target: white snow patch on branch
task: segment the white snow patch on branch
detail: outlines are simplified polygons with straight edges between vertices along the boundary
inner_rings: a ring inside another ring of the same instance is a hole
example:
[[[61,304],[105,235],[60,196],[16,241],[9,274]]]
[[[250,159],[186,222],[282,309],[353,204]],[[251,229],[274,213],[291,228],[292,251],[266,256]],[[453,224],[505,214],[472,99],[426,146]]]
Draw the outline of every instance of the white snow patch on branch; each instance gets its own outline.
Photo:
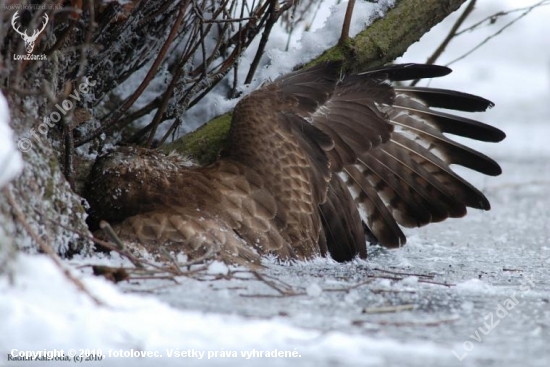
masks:
[[[248,85],[240,84],[241,98],[255,90],[266,80],[272,80],[293,70],[295,66],[311,61],[328,49],[336,45],[339,39],[347,7],[347,1],[333,6],[323,26],[314,31],[303,33],[296,46],[285,51],[288,36],[278,23],[270,35],[265,53],[269,61],[264,59],[265,67],[258,69],[252,82]],[[228,100],[226,96],[227,92],[224,88],[218,88],[213,90],[196,105],[186,112],[186,120],[191,122],[181,133],[185,133],[217,116],[224,114],[233,108],[240,99],[232,99]],[[390,8],[394,6],[395,0],[381,0],[377,3],[363,2],[356,2],[350,27],[350,37],[354,37],[360,32],[365,29],[375,20],[382,17]],[[246,51],[239,62],[243,66],[251,64],[256,54],[259,41],[259,38]],[[241,67],[239,71],[239,81],[244,81],[249,68]],[[229,85],[233,82],[234,74],[229,72],[226,77]]]
[[[330,14],[321,28],[311,32],[304,32],[297,46],[287,51],[276,49],[266,52],[271,60],[271,65],[263,71],[259,80],[264,80],[269,78],[273,79],[292,70],[294,66],[308,62],[314,59],[328,49],[336,45],[340,37],[346,11],[347,7],[347,2],[343,2],[332,7]],[[355,4],[352,20],[350,27],[349,36],[354,37],[363,30],[367,28],[373,21],[382,17],[390,8],[394,6],[395,0],[382,0],[376,3],[364,2],[360,1]]]

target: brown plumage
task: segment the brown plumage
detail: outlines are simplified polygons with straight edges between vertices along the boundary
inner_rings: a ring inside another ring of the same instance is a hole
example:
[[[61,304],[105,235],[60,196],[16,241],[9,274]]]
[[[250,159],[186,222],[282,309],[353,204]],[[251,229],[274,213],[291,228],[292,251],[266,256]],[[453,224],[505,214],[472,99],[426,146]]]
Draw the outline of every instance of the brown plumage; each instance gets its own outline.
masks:
[[[454,91],[417,87],[392,87],[391,82],[446,75],[451,70],[444,67],[412,64],[390,66],[361,73],[342,75],[339,64],[330,63],[289,74],[265,85],[240,101],[234,110],[227,150],[214,164],[204,167],[188,168],[178,156],[134,148],[127,148],[104,157],[96,164],[88,196],[92,209],[92,218],[112,221],[121,238],[139,242],[151,250],[162,245],[195,256],[211,253],[228,262],[258,262],[259,255],[273,254],[282,259],[307,259],[329,253],[338,261],[350,260],[355,256],[366,257],[365,232],[387,248],[405,245],[406,238],[399,227],[417,227],[466,214],[466,207],[489,210],[489,202],[483,194],[451,170],[449,165],[458,164],[488,175],[499,175],[502,169],[493,160],[446,137],[443,132],[496,143],[505,137],[503,132],[486,124],[434,110],[429,107],[467,111],[482,111],[492,106],[491,102],[480,97]],[[115,197],[105,201],[106,190]]]

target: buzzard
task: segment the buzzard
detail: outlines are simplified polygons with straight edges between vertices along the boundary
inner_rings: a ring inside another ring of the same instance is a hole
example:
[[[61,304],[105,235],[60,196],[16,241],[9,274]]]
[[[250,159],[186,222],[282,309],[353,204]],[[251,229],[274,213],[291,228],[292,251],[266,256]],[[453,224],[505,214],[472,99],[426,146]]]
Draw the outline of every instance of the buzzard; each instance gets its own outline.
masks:
[[[407,241],[400,227],[416,227],[465,215],[467,207],[487,210],[491,207],[485,195],[454,172],[449,165],[457,164],[487,175],[499,175],[502,169],[490,158],[447,137],[445,133],[496,143],[506,136],[501,130],[480,122],[440,111],[446,109],[472,112],[485,110],[494,104],[484,98],[452,90],[394,85],[402,81],[443,76],[451,72],[447,67],[416,64],[394,65],[357,73],[343,73],[340,63],[324,63],[308,69],[290,73],[264,85],[241,100],[234,110],[227,144],[216,161],[208,166],[192,167],[180,156],[139,148],[124,148],[99,159],[94,166],[88,197],[92,220],[107,219],[122,239],[137,243],[154,252],[161,246],[196,257],[211,255],[230,263],[257,263],[261,255],[272,254],[282,260],[302,260],[329,254],[337,261],[346,261],[358,256],[366,259],[366,236],[389,248],[401,247]]]

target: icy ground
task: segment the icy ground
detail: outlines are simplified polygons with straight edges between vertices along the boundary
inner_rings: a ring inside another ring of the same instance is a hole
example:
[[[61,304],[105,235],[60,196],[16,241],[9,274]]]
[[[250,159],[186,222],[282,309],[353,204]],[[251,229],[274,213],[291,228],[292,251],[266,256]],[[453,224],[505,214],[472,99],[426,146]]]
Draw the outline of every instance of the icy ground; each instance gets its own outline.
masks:
[[[87,365],[116,366],[184,365],[189,366],[370,366],[550,366],[550,186],[550,28],[548,24],[549,6],[537,10],[468,58],[453,65],[455,73],[430,85],[466,90],[496,101],[495,109],[475,117],[504,129],[508,136],[503,143],[474,145],[501,163],[504,175],[491,178],[465,171],[464,175],[489,197],[493,210],[486,212],[471,210],[467,217],[408,231],[408,245],[392,252],[372,247],[369,260],[339,265],[323,258],[308,264],[285,266],[268,263],[260,281],[248,272],[237,272],[229,280],[210,280],[228,269],[216,264],[202,280],[178,277],[179,285],[169,280],[137,280],[116,285],[90,275],[90,267],[76,268],[86,264],[121,264],[119,257],[76,258],[70,262],[74,273],[82,276],[86,287],[107,306],[99,307],[64,278],[48,259],[38,256],[20,256],[14,280],[0,278],[0,366],[66,365],[59,362],[7,362],[7,353],[13,350],[83,349],[109,351],[146,351],[162,353],[162,358],[107,358],[101,362],[87,362]],[[492,32],[493,28],[460,37],[440,62],[451,61]],[[408,53],[403,61],[423,61],[444,35],[436,30]],[[241,352],[276,350],[300,355],[295,357],[241,358]],[[478,1],[485,14],[501,9],[493,1]],[[168,357],[170,352],[206,352],[202,357]],[[512,6],[526,6],[531,2],[507,1]],[[221,352],[236,352],[239,357],[220,357]],[[208,359],[208,351],[219,356]]]

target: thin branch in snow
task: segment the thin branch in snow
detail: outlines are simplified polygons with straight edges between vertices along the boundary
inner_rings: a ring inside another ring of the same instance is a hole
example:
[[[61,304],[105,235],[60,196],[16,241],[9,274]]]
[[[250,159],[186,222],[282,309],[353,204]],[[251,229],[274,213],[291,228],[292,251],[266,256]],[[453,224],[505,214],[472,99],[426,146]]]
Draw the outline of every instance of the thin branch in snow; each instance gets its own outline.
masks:
[[[480,48],[492,39],[499,35],[506,29],[530,13],[531,11],[540,6],[549,5],[549,0],[543,0],[538,3],[526,8],[524,12],[516,18],[511,21],[501,28],[496,32],[488,37],[470,50],[459,57],[446,64],[446,66],[449,66],[456,62],[457,62],[465,58]]]
[[[160,51],[144,79],[137,89],[124,103],[116,113],[115,113],[109,118],[101,123],[101,127],[84,137],[75,142],[75,146],[80,146],[98,137],[106,131],[114,127],[119,118],[133,105],[142,94],[153,78],[157,73],[160,65],[164,58],[180,26],[190,1],[191,0],[185,0],[180,7],[178,17]]]
[[[362,313],[369,314],[390,313],[394,313],[413,310],[416,306],[415,304],[406,304],[402,305],[389,306],[375,307],[367,307],[363,309]]]
[[[431,56],[427,59],[426,64],[434,64],[439,57],[445,50],[448,45],[452,40],[452,39],[458,35],[457,31],[463,23],[473,11],[477,0],[471,0],[467,7],[451,28],[448,34]],[[417,79],[411,82],[411,86],[415,86],[421,79]]]
[[[215,256],[214,249],[213,247],[210,247],[207,252],[203,255],[189,261],[181,264],[177,263],[180,267],[190,267],[190,266],[205,262],[207,260],[213,261]]]
[[[80,232],[46,216],[36,208],[35,210],[42,218],[50,221],[61,227],[93,242],[128,259],[136,268],[124,268],[129,274],[139,274],[139,277],[132,276],[130,280],[145,279],[169,279],[174,280],[174,276],[180,276],[195,277],[195,275],[207,270],[210,263],[184,271],[180,269],[184,267],[190,267],[203,261],[213,256],[213,252],[208,252],[201,257],[185,263],[178,263],[171,255],[165,256],[170,260],[170,264],[165,264],[159,265],[142,258],[136,256],[132,254],[118,237],[110,225],[104,221],[100,222],[100,226],[117,245],[111,243],[94,237],[88,234]],[[143,277],[144,273],[147,276]],[[169,274],[168,276],[163,274]]]
[[[392,293],[417,293],[417,291],[416,290],[404,289],[369,289],[370,292],[375,294]]]
[[[517,12],[524,11],[526,10],[530,12],[536,7],[550,5],[550,0],[544,0],[532,6],[514,9],[507,11],[501,11],[496,13],[489,16],[469,27],[456,33],[456,37],[460,35],[467,32],[472,31],[484,24],[486,21],[490,25],[496,23],[498,18],[504,16]]]
[[[422,274],[410,273],[397,272],[383,269],[377,268],[373,268],[372,270],[395,275],[406,276],[414,276],[428,278],[434,278],[434,275],[429,275],[431,274],[426,275]]]
[[[115,232],[108,222],[101,220],[100,223],[100,227],[113,241],[121,252],[125,254],[129,254],[124,244],[116,234]],[[135,266],[139,268],[144,268],[144,267],[140,260],[139,260],[133,256],[126,256],[132,263]]]
[[[177,275],[183,275],[183,274],[177,261],[166,249],[164,246],[160,246],[159,248],[161,252],[168,260],[171,267]]]
[[[245,80],[245,84],[250,84],[252,81],[257,68],[262,57],[269,38],[274,25],[278,21],[280,16],[294,5],[294,1],[291,0],[286,2],[282,7],[279,5],[278,0],[272,0],[270,8],[268,14],[267,22],[258,47],[257,51]]]
[[[524,272],[524,270],[522,269],[518,269],[506,268],[501,269],[506,272]]]
[[[149,266],[156,267],[156,265],[139,259],[130,253],[122,243],[122,246],[119,245],[121,244],[115,245],[97,238],[90,234],[79,231],[71,227],[64,225],[58,221],[50,218],[42,212],[36,208],[33,210],[43,219],[45,219],[64,229],[73,233],[81,237],[82,238],[87,239],[111,251],[115,251],[116,252],[123,257],[127,258],[131,262],[138,268],[144,268],[143,262],[144,263]]]
[[[32,228],[26,219],[21,209],[15,200],[8,185],[2,191],[13,211],[15,217],[22,225],[30,236],[38,245],[41,251],[51,258],[55,265],[59,268],[69,281],[71,281],[77,288],[88,296],[98,306],[102,306],[105,304],[92,294],[90,292],[80,280],[72,275],[68,269],[64,267],[61,260],[53,250],[49,244],[42,240]]]
[[[291,286],[284,282],[279,279],[274,278],[256,271],[250,271],[249,273],[253,275],[256,279],[262,282],[279,293],[278,295],[260,294],[241,294],[238,296],[245,297],[286,297],[307,295],[307,293],[302,291],[298,291],[294,290]]]
[[[353,285],[342,288],[323,289],[324,292],[345,292],[349,293],[351,290],[356,289],[363,286],[371,284],[374,280],[373,278],[370,278],[366,280]]]
[[[430,320],[422,321],[424,320],[414,321],[397,321],[399,322],[382,320],[381,321],[363,320],[356,320],[352,321],[352,325],[375,324],[382,326],[410,327],[427,326],[439,326],[443,324],[453,323],[461,319],[458,316],[452,317],[438,320]]]
[[[418,279],[419,284],[420,283],[425,283],[444,286],[449,287],[455,286],[455,284],[448,283],[444,282],[445,283],[424,279]],[[405,278],[400,277],[396,277],[377,275],[368,275],[368,277],[375,278],[388,279],[397,281],[401,281]]]

